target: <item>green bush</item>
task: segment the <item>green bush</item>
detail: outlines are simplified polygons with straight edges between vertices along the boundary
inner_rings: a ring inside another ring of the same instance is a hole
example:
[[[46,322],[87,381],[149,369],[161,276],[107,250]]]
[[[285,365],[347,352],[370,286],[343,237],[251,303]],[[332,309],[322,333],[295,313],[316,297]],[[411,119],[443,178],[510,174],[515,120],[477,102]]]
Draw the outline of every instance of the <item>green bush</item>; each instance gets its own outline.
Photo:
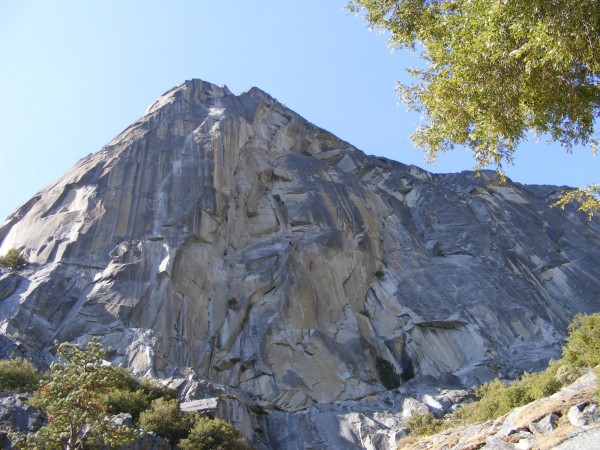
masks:
[[[566,385],[574,382],[578,378],[582,375],[582,368],[578,367],[568,364],[564,364],[559,367],[556,373],[555,377],[562,385]]]
[[[113,366],[111,378],[113,389],[120,389],[124,390],[133,391],[140,389],[140,383],[134,378],[132,376],[128,369],[120,366]]]
[[[600,364],[600,313],[588,315],[579,314],[574,317],[572,322],[568,329],[569,333],[565,347],[563,349],[563,361],[575,367],[594,367]]]
[[[149,402],[161,398],[167,400],[172,400],[177,399],[177,391],[164,385],[158,381],[147,378],[142,378],[140,381],[140,387],[145,394],[148,398]]]
[[[452,426],[440,419],[438,419],[431,413],[426,413],[424,414],[414,414],[407,420],[406,427],[410,429],[413,435],[420,436],[427,436],[436,434]]]
[[[151,402],[158,399],[171,400],[177,399],[177,391],[163,385],[159,382],[148,378],[142,378],[139,382],[132,377],[127,370],[119,368],[122,372],[122,376],[114,386],[115,389],[105,396],[104,402],[111,414],[123,413],[127,413],[131,415],[134,424],[138,424],[141,413],[150,408]]]
[[[523,385],[526,395],[532,399],[531,401],[549,396],[559,391],[563,384],[556,376],[558,371],[561,366],[559,363],[552,361],[547,369],[542,372],[533,374],[529,373],[525,373],[519,382]]]
[[[108,412],[112,414],[127,413],[131,415],[133,423],[137,425],[141,413],[150,407],[150,402],[147,395],[141,390],[134,391],[122,389],[118,389],[109,393],[104,399],[104,403],[108,409]]]
[[[188,437],[180,441],[178,448],[182,450],[236,450],[249,449],[244,440],[236,429],[226,421],[218,418],[212,419],[204,417],[200,417],[196,421]]]
[[[161,398],[152,401],[150,408],[141,412],[138,423],[141,428],[146,431],[152,431],[168,441],[172,445],[177,445],[181,439],[186,438],[190,432],[194,423],[194,415],[181,413],[178,400],[169,400]]]
[[[4,256],[0,257],[0,267],[5,268],[12,270],[19,270],[23,268],[27,265],[28,261],[22,256],[19,250],[13,248],[8,251]]]
[[[376,359],[376,367],[378,374],[380,380],[384,387],[389,390],[394,389],[399,387],[401,383],[401,378],[396,372],[392,363],[383,358],[378,356]]]
[[[0,361],[0,391],[12,391],[16,390],[28,392],[32,392],[37,388],[41,375],[35,366],[28,360],[21,358],[12,359]]]
[[[101,401],[109,414],[127,413],[131,415],[134,425],[138,424],[140,414],[145,410],[149,409],[152,401],[161,398],[168,400],[173,400],[177,398],[177,391],[167,387],[155,380],[143,378],[139,381],[131,376],[131,373],[125,368],[113,366],[111,377],[111,389],[101,397]]]
[[[505,395],[507,387],[498,378],[488,383],[481,386],[474,391],[479,398],[478,401],[463,407],[453,413],[453,418],[462,423],[472,423],[485,422],[505,413],[512,409],[512,396]]]
[[[559,366],[556,362],[549,369],[540,373],[525,373],[520,380],[516,381],[509,386],[496,379],[476,389],[475,393],[480,398],[477,402],[465,406],[453,413],[453,418],[463,423],[477,423],[492,420],[509,412],[516,407],[522,406],[538,399],[551,395],[556,392],[562,387],[562,383],[555,376]]]

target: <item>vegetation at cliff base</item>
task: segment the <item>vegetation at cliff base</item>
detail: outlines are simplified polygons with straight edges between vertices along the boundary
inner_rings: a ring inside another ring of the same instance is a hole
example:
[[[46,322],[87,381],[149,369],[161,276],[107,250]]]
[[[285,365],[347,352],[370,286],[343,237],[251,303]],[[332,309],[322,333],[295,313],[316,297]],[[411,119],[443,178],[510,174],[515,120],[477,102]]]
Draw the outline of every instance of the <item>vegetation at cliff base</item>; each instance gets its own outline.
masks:
[[[139,423],[141,428],[149,431],[153,431],[160,436],[168,440],[173,445],[177,445],[181,439],[187,437],[194,423],[194,416],[190,414],[185,414],[180,411],[178,401],[159,398],[153,401],[150,408],[141,413]]]
[[[0,257],[0,268],[5,268],[14,271],[20,270],[25,267],[29,262],[22,256],[20,251],[16,249],[10,249],[5,255]]]
[[[108,412],[112,414],[126,413],[131,415],[133,424],[137,425],[141,413],[150,407],[150,403],[146,394],[142,390],[120,389],[115,389],[106,395],[103,400]]]
[[[128,383],[129,376],[125,370],[104,362],[105,353],[97,339],[89,342],[85,351],[75,344],[65,343],[57,345],[58,361],[52,364],[49,371],[43,377],[31,401],[33,405],[38,407],[48,416],[48,423],[36,433],[27,436],[27,448],[54,449],[113,448],[131,443],[137,434],[126,426],[114,424],[103,400],[112,389],[124,387]]]
[[[190,432],[188,437],[180,441],[178,448],[182,450],[210,450],[214,449],[223,450],[249,450],[252,448],[247,445],[237,430],[224,420],[217,418],[199,417],[195,422],[193,427]]]
[[[555,377],[558,364],[553,363],[546,371],[539,373],[525,373],[520,379],[508,386],[498,379],[496,379],[475,389],[475,394],[479,401],[462,407],[454,413],[452,419],[461,424],[478,423],[497,418],[509,412],[516,407],[522,406],[538,399],[551,395],[559,390],[563,384]]]
[[[545,371],[538,373],[526,373],[518,380],[508,385],[497,378],[475,389],[475,394],[478,400],[473,403],[465,405],[444,419],[438,419],[431,414],[420,415],[414,414],[405,425],[417,436],[431,435],[453,426],[484,422],[495,419],[518,407],[551,395],[559,390],[563,386],[573,382],[586,370],[596,367],[596,372],[600,372],[600,313],[588,315],[580,314],[575,316],[569,328],[569,334],[560,359],[556,361],[551,361]],[[600,401],[600,384],[596,396]]]
[[[401,384],[401,380],[400,375],[397,374],[393,365],[390,361],[378,356],[376,359],[376,367],[378,374],[380,380],[384,387],[389,390],[398,388]]]
[[[0,391],[19,391],[34,392],[29,402],[40,409],[47,417],[48,423],[37,431],[26,436],[10,432],[14,448],[51,450],[56,449],[79,450],[90,448],[119,448],[132,443],[141,434],[136,428],[154,432],[166,440],[175,448],[187,450],[196,449],[230,450],[250,448],[235,428],[224,420],[204,418],[192,413],[181,413],[177,392],[156,381],[144,378],[139,381],[133,378],[126,369],[112,365],[105,360],[106,354],[98,339],[92,339],[85,348],[69,343],[56,344],[58,360],[52,364],[48,372],[41,374],[30,361],[19,358],[0,361]],[[121,413],[131,414],[133,428],[115,421],[114,416]]]
[[[436,418],[434,414],[430,413],[420,414],[417,413],[412,415],[405,424],[407,428],[411,430],[411,434],[418,436],[427,436],[436,434],[452,426],[450,422]]]
[[[186,450],[239,450],[250,449],[238,431],[229,423],[221,419],[215,418],[201,417],[196,414],[182,413],[179,407],[179,402],[175,399],[169,399],[160,398],[153,401],[150,408],[140,415],[139,424],[142,429],[154,432],[165,439],[177,449]]]
[[[107,407],[109,412],[113,414],[126,413],[131,415],[134,426],[138,426],[140,415],[145,411],[151,408],[152,402],[158,399],[171,400],[177,400],[177,391],[169,388],[160,383],[147,378],[142,378],[139,382],[129,377],[129,382],[110,391],[104,398],[104,402]]]
[[[494,380],[480,387],[475,391],[479,400],[473,404],[464,406],[454,413],[453,418],[461,423],[474,423],[494,419],[508,412],[514,408],[550,395],[558,391],[561,387],[574,381],[587,369],[600,365],[600,313],[589,315],[580,314],[575,316],[568,329],[569,333],[566,344],[563,348],[562,357],[557,361],[551,361],[547,369],[539,373],[525,373],[521,378],[510,385],[506,385],[499,380]]]
[[[599,139],[596,124],[600,111],[600,0],[523,0],[509,1],[467,0],[351,0],[348,5],[350,12],[363,13],[370,26],[380,31],[390,33],[389,44],[392,48],[416,51],[420,57],[418,66],[406,69],[412,82],[398,84],[399,97],[411,109],[421,113],[422,123],[412,136],[413,143],[424,149],[425,158],[433,162],[438,153],[450,150],[459,144],[471,150],[479,168],[492,164],[501,171],[503,163],[512,163],[514,153],[519,144],[529,139],[532,133],[559,143],[569,150],[575,145],[589,145],[592,151],[596,151]],[[567,195],[563,199],[579,201],[582,209],[590,213],[600,208],[599,186],[591,186]]]
[[[586,367],[592,367],[600,365],[600,313],[590,315],[580,314],[575,316],[569,327],[569,334],[565,348],[563,350],[563,355],[562,360],[568,365],[581,368]]]
[[[23,358],[14,358],[0,361],[0,391],[14,391],[33,392],[37,387],[41,374],[35,366],[29,361]]]

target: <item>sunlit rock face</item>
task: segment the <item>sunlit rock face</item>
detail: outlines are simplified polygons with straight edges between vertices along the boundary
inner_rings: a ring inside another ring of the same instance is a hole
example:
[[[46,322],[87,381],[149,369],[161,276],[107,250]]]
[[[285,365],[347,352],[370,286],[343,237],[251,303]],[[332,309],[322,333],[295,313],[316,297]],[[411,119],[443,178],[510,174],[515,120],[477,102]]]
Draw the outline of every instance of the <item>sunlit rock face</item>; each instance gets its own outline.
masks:
[[[0,255],[12,248],[22,248],[31,265],[19,274],[0,273],[0,320],[5,335],[16,336],[40,355],[48,354],[54,339],[84,341],[97,334],[113,349],[113,361],[124,363],[137,373],[161,377],[192,375],[245,392],[259,405],[285,412],[302,411],[315,404],[358,399],[383,391],[375,366],[376,356],[390,361],[405,380],[424,375],[452,374],[466,385],[539,367],[557,354],[572,314],[600,310],[600,224],[572,210],[549,209],[560,188],[501,183],[492,172],[434,175],[416,167],[368,155],[310,123],[256,87],[236,96],[224,87],[193,79],[171,89],[149,108],[147,114],[20,208],[0,228]]]

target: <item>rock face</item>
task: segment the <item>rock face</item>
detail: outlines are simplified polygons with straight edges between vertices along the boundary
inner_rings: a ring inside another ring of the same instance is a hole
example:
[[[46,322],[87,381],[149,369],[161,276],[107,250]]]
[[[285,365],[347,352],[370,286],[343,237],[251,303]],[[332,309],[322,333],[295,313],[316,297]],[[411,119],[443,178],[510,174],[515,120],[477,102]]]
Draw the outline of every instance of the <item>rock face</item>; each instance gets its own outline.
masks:
[[[0,449],[7,449],[13,448],[12,434],[19,433],[25,434],[35,432],[46,423],[46,419],[38,409],[28,404],[30,394],[25,394],[1,392],[0,395]]]
[[[403,379],[450,374],[453,383],[471,385],[499,375],[509,377],[524,369],[535,370],[557,355],[572,314],[600,310],[600,224],[572,210],[549,209],[560,188],[501,183],[492,172],[434,175],[416,167],[369,156],[297,115],[256,87],[240,95],[206,82],[192,79],[167,92],[149,108],[145,116],[14,212],[0,228],[0,255],[12,248],[21,248],[31,265],[19,274],[0,274],[0,329],[48,361],[53,339],[83,342],[97,334],[114,349],[113,360],[125,364],[138,374],[160,377],[189,377],[225,386],[248,405],[260,409],[263,432],[262,445],[296,449],[280,428],[320,405],[359,400],[385,391],[374,368],[377,356],[390,361]],[[344,448],[365,446],[365,436],[340,433]],[[319,431],[314,431],[312,448],[319,448]]]

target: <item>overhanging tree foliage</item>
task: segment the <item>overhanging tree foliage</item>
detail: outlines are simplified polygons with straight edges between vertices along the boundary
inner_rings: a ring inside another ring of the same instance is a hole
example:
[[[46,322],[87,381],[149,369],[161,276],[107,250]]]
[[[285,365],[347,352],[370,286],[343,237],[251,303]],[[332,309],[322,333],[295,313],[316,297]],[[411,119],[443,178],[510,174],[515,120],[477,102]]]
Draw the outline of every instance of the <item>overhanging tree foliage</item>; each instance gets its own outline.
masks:
[[[571,202],[575,202],[579,204],[579,210],[582,211],[587,212],[590,218],[593,216],[593,213],[600,210],[600,185],[594,184],[586,187],[569,191],[563,194],[559,200],[553,206],[559,206],[564,209],[567,204]]]
[[[414,143],[423,149],[428,160],[434,160],[438,152],[450,150],[456,145],[464,145],[472,150],[479,169],[492,163],[501,171],[503,163],[511,163],[515,148],[528,138],[529,132],[546,135],[570,149],[575,145],[589,145],[595,152],[599,136],[594,124],[600,113],[600,0],[352,0],[348,6],[352,12],[364,11],[371,27],[392,33],[389,42],[393,48],[421,51],[422,66],[407,70],[415,81],[411,84],[398,84],[401,99],[412,109],[420,112],[425,120],[412,136]],[[597,200],[598,188],[594,186],[572,195],[572,199],[596,208],[600,205]]]

